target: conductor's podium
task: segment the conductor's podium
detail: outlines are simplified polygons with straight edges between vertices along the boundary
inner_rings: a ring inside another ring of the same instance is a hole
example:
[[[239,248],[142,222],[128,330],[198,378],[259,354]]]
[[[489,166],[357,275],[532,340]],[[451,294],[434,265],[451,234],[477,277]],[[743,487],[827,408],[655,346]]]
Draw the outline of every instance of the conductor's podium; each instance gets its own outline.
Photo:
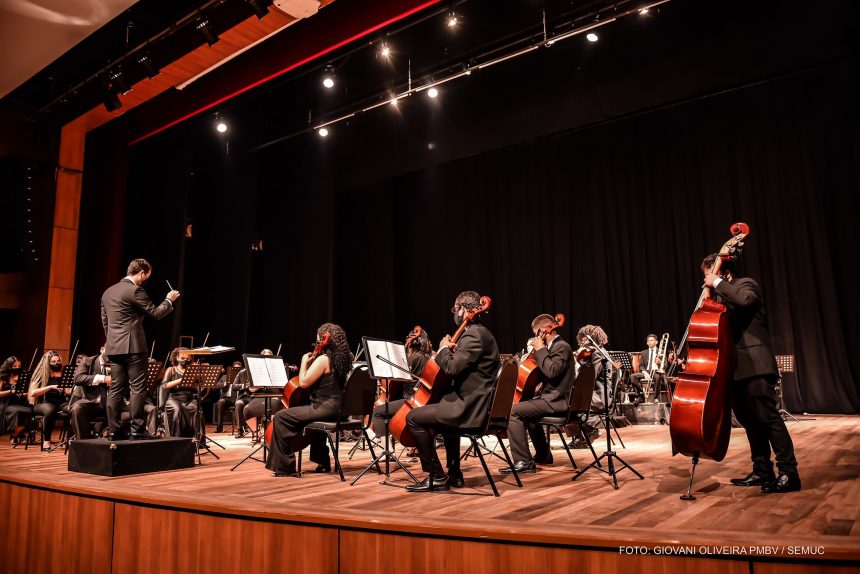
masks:
[[[104,439],[90,439],[73,441],[70,445],[68,460],[68,471],[79,472],[107,476],[118,476],[180,469],[193,467],[196,450],[192,438],[163,438],[150,440],[132,440],[108,441]]]

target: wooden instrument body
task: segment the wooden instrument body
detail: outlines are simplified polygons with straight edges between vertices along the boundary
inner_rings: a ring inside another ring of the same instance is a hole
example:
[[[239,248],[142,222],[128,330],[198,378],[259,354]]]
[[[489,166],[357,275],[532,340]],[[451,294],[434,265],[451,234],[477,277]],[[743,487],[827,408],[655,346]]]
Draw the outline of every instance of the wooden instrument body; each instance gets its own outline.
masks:
[[[420,376],[420,381],[413,397],[405,402],[390,421],[389,432],[403,445],[409,447],[417,446],[411,435],[406,429],[406,417],[411,409],[439,402],[449,389],[452,380],[450,376],[443,372],[434,359],[428,360]]]
[[[513,404],[517,404],[521,401],[533,399],[539,380],[539,368],[531,352],[523,361],[518,364],[518,373],[516,389],[514,395]]]
[[[670,433],[674,447],[681,453],[688,456],[697,455],[720,462],[724,457],[728,448],[731,426],[731,395],[735,362],[735,348],[726,307],[710,299],[704,299],[700,307],[692,315],[689,327],[689,348],[685,370],[678,376],[673,398],[670,426]]]
[[[310,404],[310,399],[312,387],[305,388],[299,387],[299,376],[294,376],[284,388],[282,399],[271,398],[272,401],[281,400],[287,408]],[[303,434],[292,438],[292,448],[294,452],[302,449],[309,445],[309,437]],[[264,437],[266,445],[271,445],[273,433],[275,415],[272,415],[272,421],[267,425]]]

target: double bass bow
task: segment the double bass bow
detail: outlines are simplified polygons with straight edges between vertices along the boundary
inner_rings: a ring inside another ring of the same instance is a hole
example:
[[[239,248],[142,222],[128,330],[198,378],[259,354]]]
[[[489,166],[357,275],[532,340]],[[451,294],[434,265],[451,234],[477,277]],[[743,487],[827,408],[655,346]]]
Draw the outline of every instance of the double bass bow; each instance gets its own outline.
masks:
[[[513,404],[517,404],[521,401],[533,398],[537,387],[540,370],[534,358],[534,349],[518,364],[518,374],[516,388],[514,395]],[[554,316],[554,322],[546,328],[539,331],[537,337],[545,337],[557,329],[563,327],[565,322],[565,318],[563,314],[559,313]]]
[[[721,461],[727,452],[731,427],[731,400],[730,385],[733,379],[736,350],[732,335],[726,306],[711,299],[710,288],[704,287],[678,349],[682,351],[686,343],[688,348],[684,371],[678,377],[673,396],[670,430],[674,454],[680,453],[693,458],[688,492],[681,499],[693,500],[691,491],[695,467],[700,457]],[[735,259],[749,233],[749,225],[735,222],[729,229],[733,237],[722,246],[709,273],[719,275],[723,260]]]
[[[406,429],[406,416],[412,409],[434,403],[439,402],[450,386],[451,377],[442,371],[433,357],[432,359],[428,360],[420,376],[416,391],[413,397],[405,402],[392,419],[389,426],[389,432],[404,446],[413,448],[416,444],[410,433]],[[477,307],[466,312],[463,322],[448,343],[450,350],[455,351],[457,342],[467,328],[479,314],[486,312],[490,308],[492,301],[488,296],[482,296]]]

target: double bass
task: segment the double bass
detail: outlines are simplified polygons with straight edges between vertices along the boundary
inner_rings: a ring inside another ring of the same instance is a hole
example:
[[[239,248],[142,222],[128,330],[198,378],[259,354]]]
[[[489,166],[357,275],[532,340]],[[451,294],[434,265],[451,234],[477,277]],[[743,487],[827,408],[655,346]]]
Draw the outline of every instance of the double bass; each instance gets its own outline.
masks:
[[[730,386],[733,380],[736,350],[732,335],[726,306],[711,299],[710,289],[704,287],[678,350],[689,344],[684,370],[678,377],[674,392],[670,422],[670,432],[674,454],[680,453],[692,457],[692,467],[687,494],[682,499],[693,500],[691,491],[695,467],[700,457],[721,461],[727,452],[731,427],[731,397]],[[729,228],[733,237],[722,246],[709,273],[719,275],[723,260],[735,260],[749,232],[749,226],[744,223],[736,223]]]
[[[288,380],[284,388],[281,400],[286,408],[294,407],[306,404],[310,401],[311,387],[300,387],[299,374]],[[330,342],[330,334],[326,331],[322,338],[318,341],[314,347],[308,362],[306,366],[310,366],[317,357],[323,352]],[[266,428],[265,435],[265,440],[266,444],[271,444],[273,424],[269,424]],[[295,439],[301,439],[304,437],[300,436]],[[296,450],[298,450],[303,447],[297,447]]]
[[[442,371],[434,358],[428,360],[423,370],[414,396],[406,401],[390,421],[389,431],[403,446],[410,447],[416,446],[414,439],[406,430],[406,416],[412,409],[434,403],[439,402],[448,390],[451,382],[451,377]],[[456,343],[468,327],[478,315],[487,311],[493,302],[486,296],[482,296],[477,307],[467,312],[462,323],[448,344],[452,351],[456,349]]]
[[[537,387],[540,370],[534,358],[534,350],[532,350],[525,359],[520,362],[518,366],[518,373],[516,389],[514,395],[513,404],[517,404],[521,401],[533,398]],[[557,329],[563,327],[565,322],[565,318],[563,314],[559,313],[555,315],[553,323],[545,329],[540,330],[537,335],[539,337],[545,337]]]

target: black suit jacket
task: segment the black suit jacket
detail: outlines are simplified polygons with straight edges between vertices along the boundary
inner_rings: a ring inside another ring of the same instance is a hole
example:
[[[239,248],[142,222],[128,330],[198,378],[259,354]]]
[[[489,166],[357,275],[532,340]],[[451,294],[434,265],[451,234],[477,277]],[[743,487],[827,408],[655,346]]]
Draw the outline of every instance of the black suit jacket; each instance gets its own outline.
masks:
[[[544,348],[535,350],[533,356],[540,372],[539,378],[542,382],[540,398],[546,400],[555,411],[565,411],[568,406],[569,395],[575,376],[575,366],[572,359],[573,353],[571,346],[559,336],[552,343],[550,349]]]
[[[144,289],[136,285],[129,278],[124,278],[116,284],[108,288],[104,293],[101,300],[101,309],[102,321],[106,336],[106,352],[107,356],[140,353],[148,351],[143,325],[143,321],[146,315],[158,320],[172,312],[172,304],[167,300],[155,307]]]
[[[717,300],[726,305],[730,313],[730,324],[737,351],[737,361],[734,377],[736,381],[759,376],[778,376],[777,366],[771,345],[768,323],[764,302],[759,285],[752,278],[735,278],[730,282],[723,279],[716,288]]]
[[[644,372],[647,370],[650,352],[650,349],[644,349],[640,354],[639,372]],[[655,348],[655,361],[656,363],[656,346]],[[657,365],[655,363],[655,369]]]
[[[101,370],[98,359],[99,355],[84,358],[77,366],[73,375],[73,380],[75,387],[70,404],[71,405],[79,401],[91,403],[98,403],[104,408],[106,404],[107,386],[102,384],[93,385],[94,380],[96,375],[101,374]]]
[[[441,424],[452,427],[467,428],[474,428],[480,425],[488,411],[496,376],[500,366],[499,352],[495,338],[486,327],[479,323],[472,323],[460,338],[454,354],[447,347],[440,350],[434,359],[441,371],[453,377],[452,388],[441,399],[437,418]]]

